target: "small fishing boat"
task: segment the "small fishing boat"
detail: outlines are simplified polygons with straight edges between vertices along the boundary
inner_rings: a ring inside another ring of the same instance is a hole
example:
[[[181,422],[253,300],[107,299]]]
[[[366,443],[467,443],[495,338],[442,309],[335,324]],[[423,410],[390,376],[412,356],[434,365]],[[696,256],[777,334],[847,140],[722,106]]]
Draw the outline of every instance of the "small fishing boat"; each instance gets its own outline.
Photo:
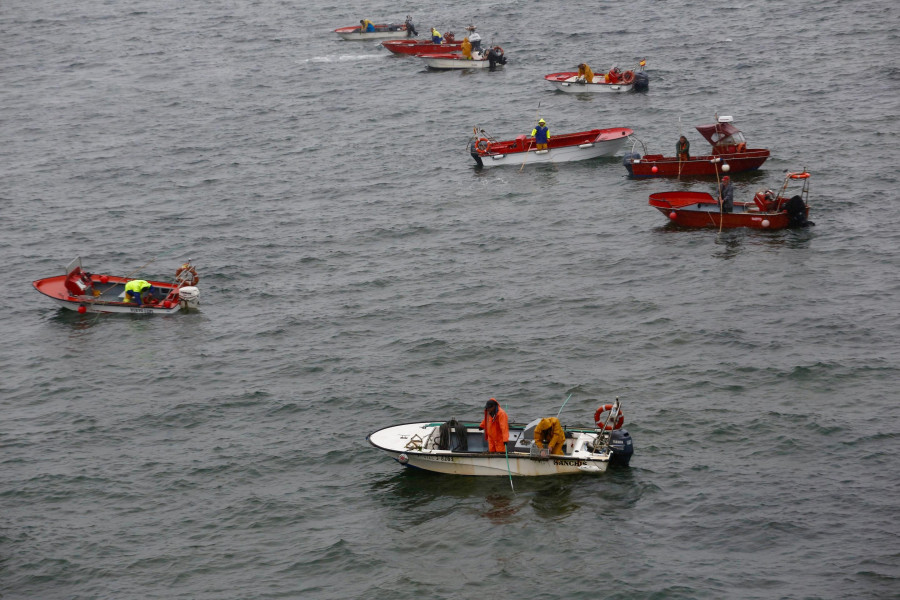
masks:
[[[770,155],[769,149],[749,149],[742,133],[733,123],[733,116],[718,116],[714,124],[696,126],[697,131],[712,145],[712,154],[699,156],[690,155],[689,159],[681,160],[676,156],[665,156],[661,154],[652,154],[643,156],[633,151],[625,155],[623,163],[631,177],[670,177],[693,176],[711,176],[716,174],[717,165],[712,159],[718,159],[718,169],[727,164],[731,173],[745,172],[758,169]]]
[[[543,78],[558,90],[567,93],[621,93],[633,91],[646,91],[649,87],[649,78],[643,69],[647,62],[643,59],[634,70],[627,70],[619,75],[613,68],[607,74],[595,74],[589,82],[577,72],[564,72],[549,74]]]
[[[451,42],[445,41],[440,44],[435,44],[429,39],[425,40],[405,39],[397,39],[393,40],[388,40],[381,43],[386,49],[395,54],[413,55],[455,52],[461,51],[461,42]]]
[[[722,213],[717,198],[706,192],[676,191],[654,193],[649,196],[649,204],[661,212],[674,224],[687,227],[735,228],[744,227],[775,230],[791,227],[804,227],[815,224],[808,221],[809,209],[808,197],[810,176],[808,172],[788,172],[779,193],[768,190],[757,191],[751,202],[734,202],[733,212]],[[792,185],[801,187],[796,193],[787,191]]]
[[[462,69],[492,69],[507,64],[507,59],[501,47],[496,46],[483,53],[472,51],[472,58],[464,58],[461,53],[444,52],[434,53],[425,53],[416,55],[423,60],[428,68],[441,70]]]
[[[126,303],[126,284],[136,278],[90,273],[83,270],[81,258],[77,257],[67,265],[65,274],[33,281],[34,288],[64,308],[82,313],[173,314],[182,310],[198,308],[200,292],[196,285],[200,281],[195,268],[189,261],[176,269],[175,277],[170,282],[146,280],[152,287],[145,296]]]
[[[454,475],[489,476],[539,476],[585,474],[599,475],[605,472],[610,465],[627,466],[633,453],[633,442],[627,430],[623,429],[624,416],[617,402],[602,406],[596,411],[594,427],[564,426],[565,438],[562,454],[550,454],[536,446],[534,432],[541,419],[525,424],[510,423],[506,452],[488,452],[483,431],[478,429],[480,422],[460,422],[456,420],[402,424],[383,428],[367,436],[367,441],[373,446],[386,452],[400,464],[407,467]]]
[[[350,40],[363,41],[367,40],[396,38],[399,32],[404,32],[407,28],[406,23],[392,23],[388,24],[374,24],[374,31],[361,31],[360,25],[341,27],[333,31],[345,40]]]
[[[518,166],[534,163],[555,163],[577,161],[613,155],[622,148],[633,131],[627,127],[596,129],[573,133],[551,135],[547,149],[536,150],[533,137],[522,135],[517,136],[514,140],[498,141],[481,130],[480,136],[476,135],[471,138],[467,149],[479,167],[488,167],[506,165]]]

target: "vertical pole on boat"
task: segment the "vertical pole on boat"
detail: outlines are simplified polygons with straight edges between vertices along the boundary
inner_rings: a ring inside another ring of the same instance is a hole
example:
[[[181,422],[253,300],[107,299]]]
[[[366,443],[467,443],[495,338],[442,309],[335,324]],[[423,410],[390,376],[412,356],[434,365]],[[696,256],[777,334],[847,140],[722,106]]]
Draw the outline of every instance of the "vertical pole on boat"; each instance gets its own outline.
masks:
[[[721,193],[721,186],[719,176],[718,164],[722,159],[717,157],[711,160],[714,164],[717,181],[717,192],[718,202],[720,209],[720,219],[719,234],[721,234],[723,224],[724,220],[724,214],[723,199]]]
[[[563,408],[571,397],[572,396],[571,392],[569,395],[563,403],[558,412],[556,416],[558,418]]]
[[[678,155],[679,163],[678,176],[678,180],[680,180],[680,175],[682,168],[682,155],[680,151],[680,139],[683,134],[682,124],[681,120],[681,116],[679,116],[679,143],[677,149],[679,150]]]
[[[515,491],[511,475],[511,471],[509,463],[508,450],[508,440],[504,440],[504,449],[506,460],[507,467],[511,488],[515,495]],[[508,401],[506,409],[508,413]]]

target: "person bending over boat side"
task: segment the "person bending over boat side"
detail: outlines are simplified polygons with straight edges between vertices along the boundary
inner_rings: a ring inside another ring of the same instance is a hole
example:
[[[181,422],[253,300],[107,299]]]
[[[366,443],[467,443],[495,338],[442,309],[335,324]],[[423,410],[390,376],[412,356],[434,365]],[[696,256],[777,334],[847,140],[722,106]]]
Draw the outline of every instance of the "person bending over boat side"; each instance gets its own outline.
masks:
[[[496,64],[505,65],[507,60],[504,54],[503,49],[499,46],[495,46],[487,52],[487,58],[489,62],[489,70],[494,71]]]
[[[683,134],[679,139],[676,145],[676,155],[679,161],[685,161],[690,160],[689,150],[690,148],[690,144],[686,137]]]
[[[534,137],[535,145],[537,150],[547,149],[550,137],[549,130],[544,119],[541,118],[538,122],[538,124],[531,133],[531,136]]]
[[[461,44],[461,49],[463,58],[468,60],[472,60],[472,45],[468,37],[465,37]]]
[[[730,177],[726,175],[722,179],[719,188],[719,201],[722,213],[733,213],[733,186],[730,180]]]
[[[549,450],[551,454],[563,454],[563,447],[565,440],[565,433],[557,417],[551,417],[542,419],[534,430],[534,435],[535,445],[542,450],[546,446]]]
[[[367,19],[361,19],[360,22],[360,32],[375,32],[375,27],[373,23]]]
[[[594,74],[590,68],[586,63],[582,63],[578,65],[578,80],[587,83],[593,83]]]
[[[484,430],[489,452],[505,452],[505,444],[509,437],[508,417],[505,412],[494,398],[490,398],[485,407],[485,416],[478,428]]]
[[[153,285],[144,280],[131,280],[125,284],[125,291],[124,302],[130,303],[137,299],[137,304],[146,304],[154,300],[152,295],[153,289]]]
[[[441,44],[442,42],[442,36],[440,32],[438,31],[433,27],[431,29],[431,35],[432,43],[437,44]]]
[[[417,37],[418,33],[412,21],[411,16],[407,15],[405,23],[407,33],[407,37]]]

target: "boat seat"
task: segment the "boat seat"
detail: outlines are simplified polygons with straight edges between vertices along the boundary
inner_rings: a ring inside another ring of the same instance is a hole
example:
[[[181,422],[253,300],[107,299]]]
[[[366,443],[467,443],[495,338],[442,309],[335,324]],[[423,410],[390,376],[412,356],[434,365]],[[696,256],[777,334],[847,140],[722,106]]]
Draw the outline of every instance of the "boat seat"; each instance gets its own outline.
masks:
[[[527,136],[523,134],[522,135],[518,135],[515,139],[515,147],[518,148],[525,148],[526,144],[525,143]]]

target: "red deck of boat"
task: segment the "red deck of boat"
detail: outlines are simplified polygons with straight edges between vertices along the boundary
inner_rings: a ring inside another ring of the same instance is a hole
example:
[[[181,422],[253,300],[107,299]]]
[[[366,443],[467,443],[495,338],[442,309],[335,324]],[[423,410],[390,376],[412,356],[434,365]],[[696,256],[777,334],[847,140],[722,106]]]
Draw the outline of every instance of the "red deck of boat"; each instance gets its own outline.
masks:
[[[631,135],[633,130],[626,128],[608,128],[606,129],[596,129],[580,132],[556,135],[552,134],[548,145],[550,149],[557,148],[575,146],[613,140]],[[484,154],[510,154],[526,152],[534,148],[534,138],[522,135],[513,140],[490,142],[488,149]]]
[[[694,156],[689,160],[679,162],[675,156],[668,157],[661,155],[647,155],[640,158],[638,162],[629,162],[627,166],[631,174],[635,177],[661,177],[715,175],[717,170],[721,173],[723,164],[728,164],[730,173],[738,173],[758,169],[770,155],[769,149],[749,149],[743,152],[717,155]],[[720,159],[717,163],[711,162],[715,159]],[[656,172],[652,171],[655,166]]]

